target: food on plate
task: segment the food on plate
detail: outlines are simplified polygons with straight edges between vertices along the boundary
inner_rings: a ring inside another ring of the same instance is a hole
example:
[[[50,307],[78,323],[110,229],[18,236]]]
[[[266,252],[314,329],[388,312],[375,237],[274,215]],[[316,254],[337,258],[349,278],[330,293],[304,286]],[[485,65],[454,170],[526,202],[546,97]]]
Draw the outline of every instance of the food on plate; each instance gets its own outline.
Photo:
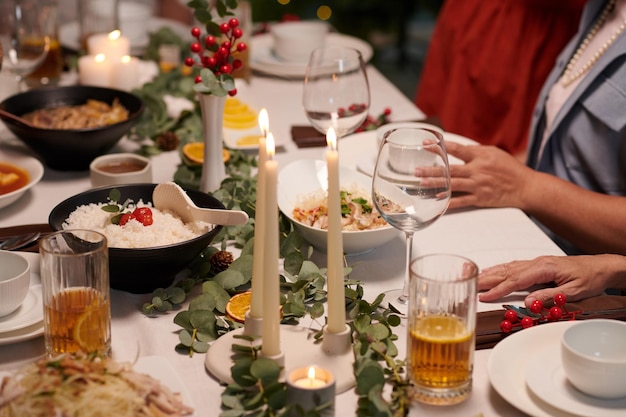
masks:
[[[40,360],[25,366],[11,376],[4,377],[0,385],[0,417],[47,417],[52,416],[85,417],[113,416],[118,417],[173,417],[190,415],[194,410],[183,403],[179,393],[174,393],[159,381],[148,375],[134,371],[130,364],[92,356],[66,354],[53,358]]]
[[[128,120],[129,111],[115,99],[111,105],[99,100],[91,99],[84,104],[73,106],[62,106],[49,108],[39,109],[24,115],[23,118],[30,122],[36,127],[46,129],[52,129],[71,130],[102,127]]]
[[[372,204],[366,197],[366,192],[353,186],[350,190],[343,189],[340,191],[341,197],[342,227],[342,231],[355,231],[376,229],[388,225],[373,208]],[[320,229],[328,229],[328,217],[327,194],[324,190],[320,190],[306,196],[300,196],[299,200],[295,206],[292,213],[295,220],[308,226]]]
[[[28,184],[30,177],[29,173],[25,170],[14,165],[0,161],[0,195],[8,193],[19,189]]]
[[[214,228],[214,225],[200,221],[185,223],[175,214],[166,210],[159,210],[141,200],[135,204],[119,205],[110,203],[94,203],[78,206],[68,217],[62,225],[63,229],[86,229],[99,232],[106,236],[109,247],[120,248],[143,248],[168,245],[177,243],[195,238]],[[111,206],[118,206],[118,211],[111,211]],[[146,208],[150,209],[151,215],[148,215]],[[118,222],[113,223],[117,216]],[[128,214],[127,218],[123,217]]]
[[[192,163],[198,164],[202,164],[204,161],[204,142],[191,142],[184,145],[182,149],[183,156]],[[229,160],[231,155],[229,150],[225,149],[222,149],[222,153],[223,161],[226,162]]]
[[[258,116],[255,110],[251,108],[246,104],[238,99],[229,97],[225,103],[223,121],[224,127],[234,129],[248,129],[256,127],[258,122]]]

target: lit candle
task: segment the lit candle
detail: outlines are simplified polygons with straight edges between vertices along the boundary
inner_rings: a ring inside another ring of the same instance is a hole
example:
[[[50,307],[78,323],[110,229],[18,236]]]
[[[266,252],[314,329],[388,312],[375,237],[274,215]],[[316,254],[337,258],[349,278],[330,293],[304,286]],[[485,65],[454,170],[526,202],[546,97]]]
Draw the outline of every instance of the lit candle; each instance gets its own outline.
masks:
[[[265,206],[265,237],[263,247],[264,256],[263,281],[263,305],[262,344],[261,353],[267,357],[277,356],[281,353],[280,346],[280,317],[279,312],[280,304],[278,260],[279,256],[279,238],[277,192],[277,161],[273,160],[275,149],[273,134],[267,133],[266,146],[267,159],[264,164]]]
[[[107,34],[94,34],[87,38],[87,45],[88,53],[92,55],[101,54],[107,55],[107,59],[116,60],[126,55],[130,55],[130,43],[128,38],[124,37],[119,30],[115,30]]]
[[[327,381],[324,379],[318,378],[316,374],[316,369],[314,366],[310,366],[308,369],[306,378],[301,378],[294,381],[294,385],[306,388],[316,388],[327,385]]]
[[[109,86],[112,88],[129,91],[135,88],[139,87],[139,59],[128,55],[126,55],[117,61],[111,62],[111,70]]]
[[[264,220],[265,212],[265,164],[267,160],[266,143],[266,138],[269,128],[269,120],[267,111],[264,107],[259,113],[259,126],[263,136],[259,139],[258,162],[257,187],[256,202],[255,221],[253,263],[252,284],[252,295],[250,311],[250,316],[254,318],[262,318],[263,310],[263,277],[264,271],[263,250],[262,250],[265,238],[265,224]]]
[[[328,182],[328,221],[327,244],[327,288],[328,310],[328,333],[340,333],[344,331],[346,326],[344,277],[343,268],[343,251],[341,215],[341,206],[339,172],[339,158],[337,148],[337,138],[333,128],[329,128],[327,135],[328,148],[326,155]]]
[[[90,85],[104,87],[108,87],[110,79],[110,63],[106,58],[104,54],[99,54],[97,55],[87,55],[80,57],[78,61],[79,81],[80,85]]]
[[[335,388],[335,380],[332,373],[324,369],[314,366],[298,368],[290,372],[287,377],[287,401],[291,404],[297,404],[305,410],[311,410],[318,407],[320,416],[334,416]]]

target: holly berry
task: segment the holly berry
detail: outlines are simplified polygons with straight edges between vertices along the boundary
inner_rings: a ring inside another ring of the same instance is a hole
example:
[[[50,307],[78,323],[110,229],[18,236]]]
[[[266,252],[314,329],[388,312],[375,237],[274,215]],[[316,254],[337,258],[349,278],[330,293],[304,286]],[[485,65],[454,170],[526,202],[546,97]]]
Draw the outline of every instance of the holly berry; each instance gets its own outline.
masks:
[[[556,306],[551,307],[548,314],[548,318],[551,320],[557,321],[558,320],[562,317],[563,313],[560,307]]]
[[[513,326],[511,322],[507,320],[503,320],[500,325],[500,328],[502,332],[507,333],[511,332],[513,328]]]
[[[512,323],[513,323],[517,322],[518,318],[517,314],[512,310],[507,310],[505,313],[505,319]]]
[[[533,301],[530,307],[531,312],[538,314],[542,311],[543,307],[543,304],[541,300],[536,300],[534,301]]]
[[[221,33],[226,34],[230,31],[230,27],[228,23],[222,23],[221,25],[220,23],[219,29]]]
[[[198,75],[194,78],[194,82],[197,84],[202,82],[202,77],[199,75]]]
[[[223,73],[229,74],[231,73],[233,69],[232,65],[228,64],[225,64],[220,67],[220,71]]]
[[[566,302],[566,297],[564,294],[560,293],[559,293],[555,295],[554,300],[555,305],[562,307]]]
[[[528,328],[533,326],[534,324],[534,323],[533,319],[527,316],[525,317],[523,317],[521,321],[521,324],[523,328]]]
[[[238,39],[242,37],[243,36],[243,32],[240,28],[237,28],[233,29],[232,33],[234,37],[234,38]]]
[[[211,35],[207,35],[205,38],[205,45],[208,49],[209,48],[216,44],[216,40],[215,36]]]
[[[238,43],[236,48],[238,52],[242,52],[246,50],[247,48],[247,47],[246,43],[242,42]]]
[[[235,96],[237,93],[237,89],[235,88],[233,89],[229,91],[228,90],[228,95],[231,96]]]
[[[231,18],[228,22],[229,27],[232,28],[237,28],[239,26],[239,22],[237,18]]]
[[[199,38],[201,34],[201,32],[200,28],[196,27],[193,27],[191,30],[191,35],[195,38]]]
[[[193,58],[189,57],[187,57],[186,59],[185,57],[184,63],[186,66],[191,67],[194,65],[194,61]]]

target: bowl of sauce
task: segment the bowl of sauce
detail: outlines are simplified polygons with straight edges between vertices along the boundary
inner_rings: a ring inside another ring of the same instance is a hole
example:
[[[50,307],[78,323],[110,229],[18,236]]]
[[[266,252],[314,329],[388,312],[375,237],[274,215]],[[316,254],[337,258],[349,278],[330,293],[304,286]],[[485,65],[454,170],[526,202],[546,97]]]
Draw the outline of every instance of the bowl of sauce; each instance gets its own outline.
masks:
[[[28,190],[33,187],[42,179],[44,172],[44,168],[40,161],[30,156],[9,150],[0,150],[0,209],[9,205],[16,201]]]
[[[93,187],[97,187],[123,184],[140,183],[152,183],[152,171],[150,159],[144,157],[133,153],[117,153],[100,156],[94,159],[90,165],[90,178]]]

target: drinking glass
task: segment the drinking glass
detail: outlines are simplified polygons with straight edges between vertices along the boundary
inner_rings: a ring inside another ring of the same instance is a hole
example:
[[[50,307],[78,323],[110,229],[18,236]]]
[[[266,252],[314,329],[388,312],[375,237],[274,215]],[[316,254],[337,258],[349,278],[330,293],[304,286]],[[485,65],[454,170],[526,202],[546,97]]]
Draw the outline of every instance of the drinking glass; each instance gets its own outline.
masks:
[[[79,351],[88,354],[109,355],[111,350],[109,271],[107,241],[105,236],[97,232],[86,230],[65,230],[45,236],[40,242],[41,275],[44,311],[44,337],[47,354],[52,356],[62,353],[75,353]]]
[[[409,267],[412,256],[413,233],[434,223],[447,209],[450,197],[450,177],[448,159],[442,134],[433,130],[422,128],[399,128],[388,131],[384,136],[380,146],[373,175],[372,188],[372,199],[375,207],[385,221],[395,228],[404,232],[406,239],[406,264],[403,288],[387,291],[383,302],[393,307],[402,313],[406,313],[409,300]]]
[[[452,405],[463,401],[469,397],[472,389],[472,381],[477,303],[476,299],[478,268],[474,262],[461,256],[450,254],[430,254],[416,258],[411,264],[410,298],[408,319],[407,374],[412,386],[411,395],[414,400],[432,405]]]
[[[23,89],[22,78],[35,70],[44,60],[49,50],[50,38],[46,34],[46,17],[45,8],[39,6],[35,0],[3,0],[0,4],[0,38],[4,51],[2,68],[14,75],[18,82],[18,86]]]
[[[338,138],[342,137],[355,131],[367,117],[370,104],[370,96],[369,85],[364,61],[360,52],[356,49],[344,47],[323,47],[315,50],[311,53],[304,81],[303,104],[308,119],[319,132],[326,134],[329,128],[333,127]]]

